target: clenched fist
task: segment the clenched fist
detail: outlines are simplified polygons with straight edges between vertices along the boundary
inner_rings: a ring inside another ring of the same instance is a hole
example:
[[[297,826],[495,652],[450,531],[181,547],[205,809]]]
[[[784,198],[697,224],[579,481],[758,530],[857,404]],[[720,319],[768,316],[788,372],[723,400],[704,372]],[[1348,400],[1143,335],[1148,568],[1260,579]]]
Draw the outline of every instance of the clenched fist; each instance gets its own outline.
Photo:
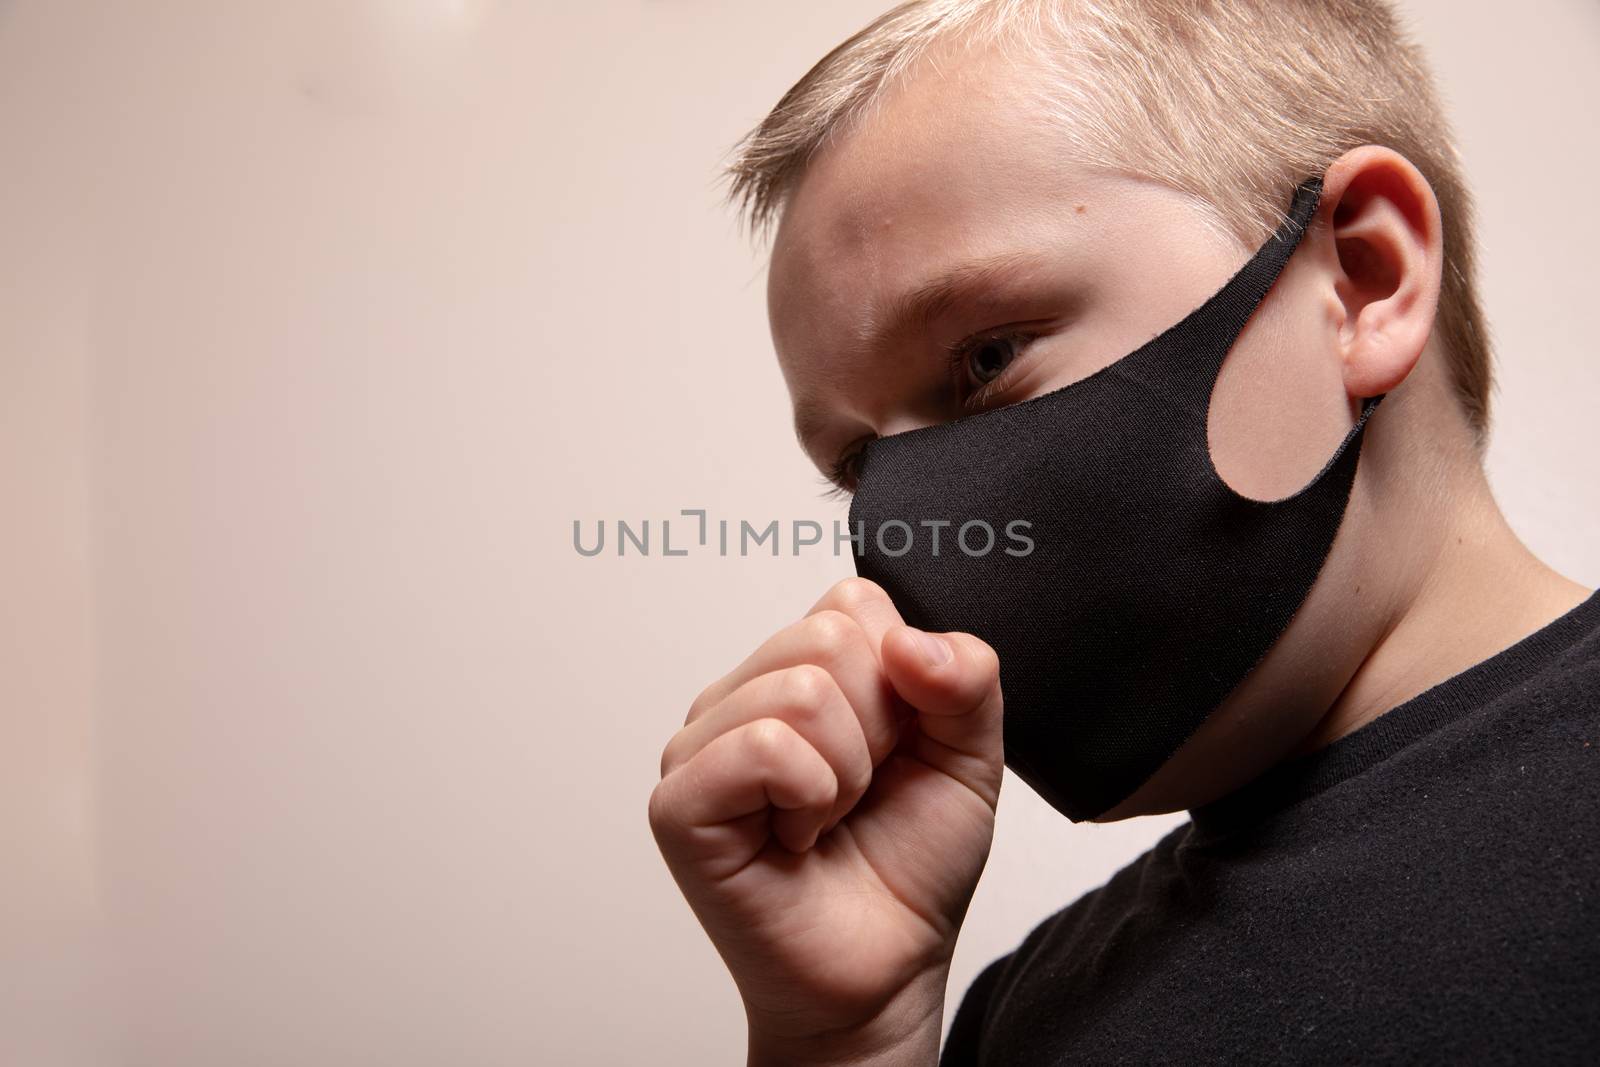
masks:
[[[772,636],[737,668],[702,692],[662,754],[662,776],[649,801],[650,826],[677,882],[731,971],[746,1005],[752,1063],[933,1062],[937,1055],[945,980],[960,925],[988,854],[1002,776],[1001,699],[996,656],[987,644],[966,634],[929,634],[907,627],[882,588],[861,578],[836,585],[803,619]]]

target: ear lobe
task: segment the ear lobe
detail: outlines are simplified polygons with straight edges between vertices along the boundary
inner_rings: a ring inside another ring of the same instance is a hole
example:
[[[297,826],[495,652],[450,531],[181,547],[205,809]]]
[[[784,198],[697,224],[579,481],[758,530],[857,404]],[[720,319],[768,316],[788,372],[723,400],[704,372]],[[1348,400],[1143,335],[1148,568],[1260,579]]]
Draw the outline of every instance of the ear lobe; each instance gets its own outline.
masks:
[[[1338,261],[1335,289],[1343,314],[1338,340],[1346,389],[1352,398],[1365,398],[1389,392],[1406,379],[1419,360],[1432,331],[1440,291],[1443,256],[1441,223],[1437,201],[1425,178],[1403,157],[1389,149],[1368,145],[1346,154],[1329,169],[1323,193]]]

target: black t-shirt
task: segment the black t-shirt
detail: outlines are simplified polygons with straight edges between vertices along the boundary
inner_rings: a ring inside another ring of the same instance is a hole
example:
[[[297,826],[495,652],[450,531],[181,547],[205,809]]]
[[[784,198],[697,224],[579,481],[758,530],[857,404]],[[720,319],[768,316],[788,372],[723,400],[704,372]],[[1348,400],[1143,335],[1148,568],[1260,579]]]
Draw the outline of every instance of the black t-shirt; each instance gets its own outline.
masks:
[[[1600,594],[1516,645],[1419,696],[1317,752],[1292,760],[1193,817],[1103,886],[1050,918],[976,979],[958,1010],[940,1062],[1025,1067],[1036,1064],[1309,1062],[1600,1063]]]

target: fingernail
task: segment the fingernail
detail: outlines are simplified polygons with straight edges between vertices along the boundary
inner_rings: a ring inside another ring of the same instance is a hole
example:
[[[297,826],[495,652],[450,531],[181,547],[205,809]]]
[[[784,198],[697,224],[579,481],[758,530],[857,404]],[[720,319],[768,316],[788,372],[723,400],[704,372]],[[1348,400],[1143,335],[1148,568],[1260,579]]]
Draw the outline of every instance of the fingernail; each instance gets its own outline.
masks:
[[[950,661],[952,657],[952,651],[947,641],[940,637],[914,628],[908,628],[924,658],[930,666],[940,666]]]

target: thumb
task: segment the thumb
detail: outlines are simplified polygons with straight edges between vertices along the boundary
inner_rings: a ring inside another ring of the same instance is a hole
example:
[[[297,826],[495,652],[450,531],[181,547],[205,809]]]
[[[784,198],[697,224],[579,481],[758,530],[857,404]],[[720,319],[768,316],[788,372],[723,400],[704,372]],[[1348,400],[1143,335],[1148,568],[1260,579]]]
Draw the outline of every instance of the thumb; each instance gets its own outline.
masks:
[[[907,626],[899,626],[884,634],[880,655],[885,675],[900,697],[917,711],[918,736],[914,750],[918,758],[964,783],[995,806],[1003,770],[1002,705],[998,656],[988,644],[967,633],[932,634]]]

